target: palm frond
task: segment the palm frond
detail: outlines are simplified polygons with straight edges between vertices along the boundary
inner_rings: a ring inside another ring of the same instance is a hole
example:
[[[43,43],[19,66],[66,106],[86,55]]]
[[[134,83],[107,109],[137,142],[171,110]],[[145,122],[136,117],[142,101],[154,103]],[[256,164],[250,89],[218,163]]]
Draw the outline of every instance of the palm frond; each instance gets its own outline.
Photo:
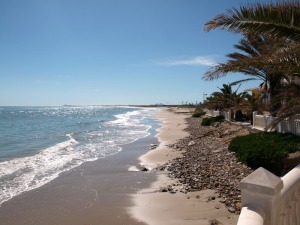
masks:
[[[229,84],[234,85],[242,83],[249,81],[258,80],[255,78],[248,78],[246,79],[239,80],[231,83]]]
[[[277,124],[286,119],[295,117],[296,116],[300,117],[300,85],[294,84],[295,83],[291,83],[286,86],[282,87],[282,89],[279,95],[273,100],[275,103],[279,102],[283,102],[283,106],[277,111],[277,116],[273,122],[267,127],[267,129],[272,128],[274,128]]]
[[[263,3],[249,4],[244,6],[240,6],[240,9],[235,8],[227,10],[227,13],[217,15],[216,17],[206,23],[204,29],[208,31],[215,29],[226,30],[235,33],[241,33],[246,34],[253,33],[260,34],[265,33],[273,36],[284,37],[297,41],[300,41],[300,1],[289,1],[285,2],[281,2],[265,4]]]
[[[254,59],[246,59],[244,60],[230,60],[225,63],[221,63],[211,67],[210,69],[203,74],[202,78],[205,80],[215,80],[228,75],[230,73],[243,73],[246,75],[253,76],[259,79],[265,79],[265,73],[266,73],[264,69],[259,67],[255,67],[255,64],[261,65],[261,61],[257,61]]]

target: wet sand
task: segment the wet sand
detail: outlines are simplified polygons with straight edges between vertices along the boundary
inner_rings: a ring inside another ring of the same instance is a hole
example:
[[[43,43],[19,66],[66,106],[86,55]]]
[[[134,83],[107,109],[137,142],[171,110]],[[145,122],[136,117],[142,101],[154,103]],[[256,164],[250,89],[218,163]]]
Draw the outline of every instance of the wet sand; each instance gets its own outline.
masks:
[[[134,169],[141,162],[151,168],[157,167],[181,155],[180,151],[166,147],[189,134],[182,130],[187,126],[185,118],[191,115],[189,111],[183,111],[162,109],[155,115],[162,124],[156,139],[154,130],[159,127],[156,123],[150,131],[152,135],[125,146],[121,152],[113,156],[84,164],[62,175],[53,181],[37,189],[22,194],[3,204],[0,208],[0,225],[7,225],[122,225],[194,225],[209,225],[211,220],[216,219],[224,224],[236,224],[237,216],[229,213],[225,205],[220,203],[217,197],[213,202],[208,199],[215,194],[214,190],[197,191],[185,194],[181,193],[171,194],[167,192],[158,192],[160,188],[178,182],[166,176],[166,171],[159,172],[155,171],[141,172]],[[155,150],[147,150],[150,144],[159,144]]]
[[[159,173],[158,179],[152,183],[151,187],[144,189],[138,193],[131,195],[134,203],[130,209],[130,213],[139,220],[151,225],[208,225],[217,220],[221,224],[236,224],[238,216],[229,212],[225,204],[220,203],[220,199],[216,198],[217,194],[215,190],[207,190],[185,193],[177,192],[173,194],[169,192],[158,191],[170,185],[174,186],[178,185],[178,191],[182,188],[179,182],[168,177],[165,171]],[[140,157],[140,160],[146,165],[152,168],[159,166],[177,157],[181,157],[181,152],[168,146],[175,143],[189,134],[183,130],[187,126],[185,118],[190,117],[192,113],[188,110],[174,109],[170,110],[161,110],[156,115],[163,125],[159,130],[158,137],[160,144],[157,148]],[[214,200],[210,199],[214,196]]]
[[[133,205],[130,195],[139,191],[144,188],[149,187],[150,183],[156,180],[156,175],[150,172],[132,171],[128,171],[128,167],[135,166],[140,162],[136,159],[146,152],[150,144],[158,144],[157,140],[154,136],[157,125],[150,130],[152,135],[125,146],[121,152],[112,156],[92,162],[88,162],[70,171],[63,174],[51,182],[37,189],[22,194],[1,205],[0,210],[0,225],[55,225],[122,225],[126,224],[134,225],[138,224],[141,225],[146,224],[131,217],[128,213],[127,208]]]

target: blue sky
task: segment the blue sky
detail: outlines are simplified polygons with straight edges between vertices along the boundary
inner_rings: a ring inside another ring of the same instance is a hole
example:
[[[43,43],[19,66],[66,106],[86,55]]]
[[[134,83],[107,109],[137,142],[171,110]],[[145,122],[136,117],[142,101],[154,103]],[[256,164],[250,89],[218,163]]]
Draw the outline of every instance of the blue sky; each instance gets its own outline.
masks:
[[[25,0],[2,0],[0,4],[0,105],[53,105],[74,104],[78,105],[101,104],[153,104],[157,103],[176,104],[183,102],[198,102],[203,100],[203,93],[211,94],[224,84],[245,77],[237,73],[215,81],[202,81],[202,75],[212,64],[226,60],[225,55],[234,51],[233,45],[242,37],[223,31],[203,32],[205,22],[228,9],[243,3],[257,1],[215,0]],[[257,86],[258,82],[247,82],[240,90]]]

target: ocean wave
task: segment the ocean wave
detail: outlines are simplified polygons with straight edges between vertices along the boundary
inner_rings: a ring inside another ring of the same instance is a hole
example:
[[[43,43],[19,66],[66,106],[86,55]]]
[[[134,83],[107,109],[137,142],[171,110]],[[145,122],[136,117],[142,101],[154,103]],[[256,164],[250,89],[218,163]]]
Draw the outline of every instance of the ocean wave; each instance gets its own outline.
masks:
[[[56,178],[62,173],[70,170],[88,161],[92,161],[112,155],[116,154],[122,150],[122,145],[128,144],[149,135],[149,130],[151,126],[146,124],[144,120],[149,116],[150,111],[146,109],[130,109],[131,111],[115,115],[115,119],[108,122],[97,119],[96,113],[91,117],[91,121],[95,121],[93,126],[89,123],[82,123],[87,125],[82,127],[77,125],[77,131],[73,133],[64,134],[65,141],[53,145],[47,148],[39,150],[36,154],[30,156],[12,159],[12,160],[0,162],[0,206],[4,202],[26,191],[32,190],[41,186],[51,181]],[[122,110],[116,110],[116,112],[122,112]],[[75,120],[76,124],[79,121]]]
[[[126,126],[133,126],[138,124],[140,122],[135,118],[142,114],[140,110],[135,110],[137,111],[128,112],[124,114],[115,115],[115,116],[117,119],[113,121],[107,122],[107,124],[121,125]]]
[[[0,204],[23,192],[31,190],[39,187],[52,180],[57,177],[60,173],[70,169],[78,165],[79,161],[74,161],[73,159],[81,157],[74,151],[74,147],[79,143],[68,133],[69,140],[55,145],[41,151],[37,154],[29,157],[18,158],[0,163],[0,187],[1,191],[0,196]]]

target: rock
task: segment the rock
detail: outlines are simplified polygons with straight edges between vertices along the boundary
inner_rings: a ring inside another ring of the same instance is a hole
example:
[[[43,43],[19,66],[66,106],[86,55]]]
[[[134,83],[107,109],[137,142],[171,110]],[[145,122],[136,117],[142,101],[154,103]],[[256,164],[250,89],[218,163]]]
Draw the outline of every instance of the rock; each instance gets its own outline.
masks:
[[[218,153],[222,151],[223,150],[218,149],[218,150],[211,151],[214,153]]]
[[[173,149],[178,149],[180,147],[176,144],[174,144],[173,147]]]
[[[215,122],[213,125],[213,127],[217,127],[216,128],[220,126],[220,122]]]
[[[231,135],[232,133],[232,131],[230,130],[226,130],[223,132],[223,136]]]
[[[170,172],[169,175],[172,180],[181,182],[184,188],[178,190],[181,191],[184,189],[188,192],[197,191],[210,188],[216,190],[215,197],[221,198],[220,202],[224,203],[228,208],[232,207],[237,214],[240,210],[239,205],[241,201],[241,193],[238,187],[239,181],[248,175],[253,171],[251,169],[237,161],[235,154],[228,151],[228,145],[233,137],[239,134],[247,134],[248,130],[245,128],[224,122],[220,124],[217,129],[213,127],[202,127],[199,122],[199,119],[191,118],[187,118],[188,126],[186,130],[190,135],[169,146],[173,148],[175,147],[183,151],[182,156],[173,160],[167,164],[165,168]],[[200,199],[200,194],[196,198]],[[211,196],[210,200],[214,199]]]
[[[162,188],[158,191],[161,192],[168,192],[168,189],[166,188]]]
[[[233,207],[229,207],[228,210],[230,213],[235,213],[236,211],[237,210]]]
[[[149,169],[144,165],[140,165],[139,168],[140,166],[140,171],[149,171]]]
[[[236,205],[235,206],[238,211],[242,210],[241,209],[241,203],[236,203]]]
[[[190,141],[188,144],[188,146],[192,146],[196,144],[195,143],[194,141]]]

